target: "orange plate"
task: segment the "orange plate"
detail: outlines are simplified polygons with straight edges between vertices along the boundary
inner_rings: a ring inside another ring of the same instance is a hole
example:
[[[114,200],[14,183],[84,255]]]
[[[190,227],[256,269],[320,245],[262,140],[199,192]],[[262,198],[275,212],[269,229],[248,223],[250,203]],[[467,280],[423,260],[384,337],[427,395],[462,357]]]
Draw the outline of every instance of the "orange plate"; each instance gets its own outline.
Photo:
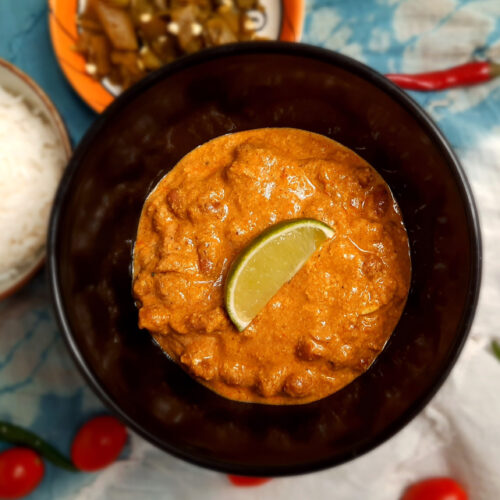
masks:
[[[113,100],[115,96],[100,83],[88,75],[85,70],[85,59],[74,50],[78,35],[76,21],[78,10],[78,0],[49,0],[49,23],[52,42],[56,56],[65,75],[75,90],[86,103],[97,112],[103,111]],[[304,17],[304,0],[264,0],[263,3],[268,11],[274,6],[281,8],[281,12],[273,10],[276,15],[281,15],[281,24],[279,34],[276,38],[285,41],[300,41]]]

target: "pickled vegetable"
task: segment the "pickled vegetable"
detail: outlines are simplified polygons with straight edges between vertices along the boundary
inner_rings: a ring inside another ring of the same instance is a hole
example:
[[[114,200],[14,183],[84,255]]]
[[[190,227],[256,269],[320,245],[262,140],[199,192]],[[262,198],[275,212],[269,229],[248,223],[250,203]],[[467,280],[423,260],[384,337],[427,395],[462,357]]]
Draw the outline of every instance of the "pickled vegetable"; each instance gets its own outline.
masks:
[[[112,7],[103,2],[97,3],[97,12],[98,18],[108,37],[115,48],[121,50],[136,50],[138,47],[138,43],[134,28],[133,22],[127,12],[119,8]]]
[[[195,52],[207,47],[212,47],[229,43],[258,39],[251,18],[252,11],[265,11],[259,0],[88,0],[86,8],[78,17],[79,39],[75,49],[87,59],[86,70],[89,75],[98,80],[105,78],[124,89],[141,79],[149,72],[155,70],[181,56]]]

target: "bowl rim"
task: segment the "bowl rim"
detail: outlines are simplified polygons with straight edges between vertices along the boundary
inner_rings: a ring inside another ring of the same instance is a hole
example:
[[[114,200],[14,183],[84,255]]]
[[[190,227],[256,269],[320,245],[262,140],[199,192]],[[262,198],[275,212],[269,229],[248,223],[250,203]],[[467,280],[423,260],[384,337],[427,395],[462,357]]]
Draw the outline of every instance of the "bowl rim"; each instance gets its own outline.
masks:
[[[49,29],[51,41],[57,61],[68,82],[84,102],[95,112],[100,113],[118,97],[101,81],[96,80],[84,70],[86,62],[85,58],[72,49],[78,36],[75,20],[79,12],[79,8],[82,0],[54,0],[48,0],[49,10]],[[305,0],[279,0],[280,12],[278,40],[291,41],[299,41],[302,37],[305,15]],[[71,4],[68,11],[68,4]]]
[[[230,44],[207,50],[179,59],[149,75],[118,97],[96,120],[78,146],[65,172],[55,199],[49,227],[48,261],[51,295],[58,323],[64,335],[65,342],[77,366],[93,390],[107,407],[117,415],[132,429],[148,441],[164,451],[193,464],[221,472],[241,475],[269,477],[288,476],[318,471],[344,463],[370,451],[392,437],[410,422],[433,398],[448,376],[462,349],[471,327],[478,301],[482,267],[481,238],[478,213],[468,181],[457,157],[441,131],[425,111],[404,91],[375,70],[347,56],[320,47],[299,43],[268,41]],[[56,255],[61,209],[73,176],[87,149],[109,120],[118,114],[125,105],[141,93],[168,76],[193,66],[227,56],[259,54],[263,53],[311,58],[331,65],[338,66],[373,84],[397,102],[412,115],[433,140],[445,159],[459,187],[472,237],[471,246],[471,275],[464,308],[455,339],[442,371],[429,389],[412,403],[410,407],[387,428],[372,439],[367,440],[355,448],[336,457],[290,465],[262,466],[244,466],[212,458],[199,457],[194,453],[173,446],[162,441],[129,416],[101,385],[96,375],[87,364],[74,339],[65,313],[60,289]]]
[[[29,76],[17,67],[4,59],[0,58],[0,69],[4,69],[12,74],[25,85],[31,88],[41,101],[46,111],[51,117],[55,126],[54,128],[62,143],[66,158],[66,163],[70,160],[72,149],[68,131],[61,116],[54,103],[36,82]],[[12,295],[19,290],[33,278],[43,266],[48,251],[46,247],[41,253],[23,273],[19,274],[17,278],[13,279],[10,286],[0,293],[0,301],[1,301]]]

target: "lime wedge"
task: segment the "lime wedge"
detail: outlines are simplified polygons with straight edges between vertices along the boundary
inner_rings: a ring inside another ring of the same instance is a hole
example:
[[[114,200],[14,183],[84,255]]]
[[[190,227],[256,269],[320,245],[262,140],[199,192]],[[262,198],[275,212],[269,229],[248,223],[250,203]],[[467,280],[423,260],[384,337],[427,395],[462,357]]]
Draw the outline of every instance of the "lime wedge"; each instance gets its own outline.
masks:
[[[225,303],[228,314],[239,331],[243,331],[255,317],[286,282],[290,280],[324,241],[332,237],[334,232],[329,226],[315,219],[297,219],[281,222],[271,227],[260,235],[247,247],[241,253],[234,262],[228,274],[225,293]]]

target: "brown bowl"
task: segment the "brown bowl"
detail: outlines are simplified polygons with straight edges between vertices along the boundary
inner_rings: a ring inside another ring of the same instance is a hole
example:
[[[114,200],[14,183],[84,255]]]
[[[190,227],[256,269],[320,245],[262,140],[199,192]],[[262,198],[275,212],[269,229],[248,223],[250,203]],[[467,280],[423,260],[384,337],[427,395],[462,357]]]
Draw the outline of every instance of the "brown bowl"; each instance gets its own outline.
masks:
[[[68,133],[62,119],[53,103],[40,87],[29,77],[15,66],[0,58],[0,85],[14,94],[22,96],[29,105],[38,110],[51,126],[60,140],[66,154],[68,161],[71,154],[71,147]],[[45,258],[45,247],[36,255],[35,255],[29,264],[19,270],[17,274],[11,279],[0,282],[0,300],[4,299],[14,293],[27,283],[39,270],[43,265]]]
[[[472,197],[461,167],[444,137],[423,111],[405,93],[376,72],[345,56],[305,45],[270,42],[226,46],[184,58],[158,71],[121,96],[96,122],[78,148],[66,172],[57,197],[50,227],[49,264],[54,304],[66,341],[80,369],[101,399],[134,430],[165,451],[202,466],[238,474],[275,476],[307,472],[342,463],[372,449],[406,425],[428,402],[445,379],[457,357],[471,325],[479,290],[481,257],[479,227]],[[221,134],[254,128],[290,126],[324,134],[351,148],[372,164],[389,184],[401,207],[410,238],[413,270],[411,289],[404,313],[385,350],[367,372],[338,393],[309,405],[278,407],[233,402],[220,397],[194,381],[164,355],[147,332],[137,328],[137,312],[131,294],[131,255],[142,205],[151,189],[189,150]]]

